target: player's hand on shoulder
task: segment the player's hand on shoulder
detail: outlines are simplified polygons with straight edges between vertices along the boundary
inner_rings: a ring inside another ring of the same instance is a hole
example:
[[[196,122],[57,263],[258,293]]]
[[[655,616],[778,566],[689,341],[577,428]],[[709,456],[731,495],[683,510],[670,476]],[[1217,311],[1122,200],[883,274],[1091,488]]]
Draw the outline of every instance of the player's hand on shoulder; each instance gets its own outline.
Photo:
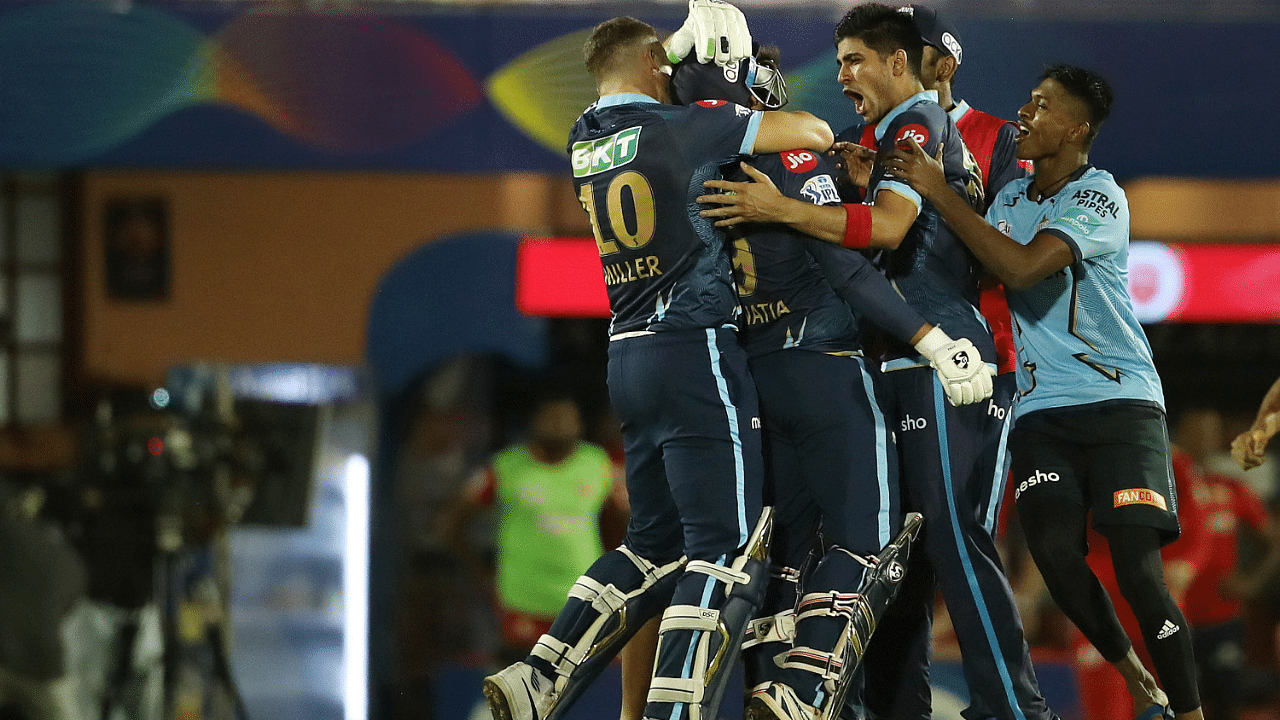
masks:
[[[888,174],[909,184],[925,198],[935,200],[942,192],[954,192],[947,183],[943,163],[944,143],[939,143],[935,155],[931,157],[913,137],[907,137],[896,145],[892,153],[885,161],[885,168]]]
[[[747,163],[742,161],[741,167],[751,180],[750,182],[733,182],[725,180],[708,180],[703,183],[704,187],[715,192],[697,197],[696,201],[706,206],[700,213],[701,217],[713,219],[717,227],[726,227],[746,222],[783,222],[782,205],[787,200],[769,176]]]
[[[752,42],[745,17],[738,8],[722,0],[689,0],[689,14],[684,23],[664,44],[671,62],[676,63],[688,56],[691,51],[695,53],[699,63],[715,62],[722,65],[735,63],[752,54]]]
[[[954,340],[939,328],[934,327],[915,346],[930,362],[938,377],[951,404],[957,406],[975,403],[989,398],[993,391],[993,372],[971,341],[966,338]]]

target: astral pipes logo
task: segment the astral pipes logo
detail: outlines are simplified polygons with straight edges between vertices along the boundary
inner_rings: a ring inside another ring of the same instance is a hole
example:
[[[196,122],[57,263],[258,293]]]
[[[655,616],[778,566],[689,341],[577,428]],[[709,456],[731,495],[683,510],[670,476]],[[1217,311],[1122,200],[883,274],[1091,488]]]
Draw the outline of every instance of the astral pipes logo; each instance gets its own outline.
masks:
[[[1145,324],[1161,322],[1176,310],[1183,300],[1185,285],[1185,269],[1177,253],[1164,244],[1155,242],[1131,242],[1129,252],[1128,289],[1138,321]]]

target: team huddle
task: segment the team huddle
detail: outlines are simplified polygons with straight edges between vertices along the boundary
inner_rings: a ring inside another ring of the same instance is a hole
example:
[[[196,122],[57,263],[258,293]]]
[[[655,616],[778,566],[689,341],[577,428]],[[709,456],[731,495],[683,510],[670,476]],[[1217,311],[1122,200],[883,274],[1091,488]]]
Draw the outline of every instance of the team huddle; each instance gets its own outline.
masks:
[[[624,663],[624,720],[713,720],[739,657],[745,666],[747,714],[753,720],[926,719],[931,716],[929,665],[934,595],[940,589],[954,624],[970,695],[966,719],[1056,719],[1042,696],[992,533],[1010,468],[1029,549],[1056,603],[1124,678],[1138,719],[1202,718],[1187,623],[1165,586],[1158,552],[1179,533],[1161,385],[1126,289],[1129,222],[1126,196],[1110,174],[1088,164],[1089,149],[1112,104],[1105,79],[1078,66],[1050,66],[1012,123],[973,109],[950,92],[964,54],[957,31],[929,7],[857,4],[835,26],[839,86],[864,121],[839,133],[809,113],[781,111],[788,98],[776,50],[754,45],[741,12],[720,0],[691,0],[689,19],[664,45],[652,26],[628,17],[598,25],[583,52],[601,98],[579,117],[568,138],[574,181],[597,241],[612,309],[608,372],[610,400],[622,423],[631,516],[624,544],[600,557],[573,586],[561,612],[527,658],[484,680],[495,720],[555,720],[631,640]],[[1159,680],[1140,664],[1109,597],[1085,562],[1089,519],[1108,538],[1123,598],[1137,616]]]

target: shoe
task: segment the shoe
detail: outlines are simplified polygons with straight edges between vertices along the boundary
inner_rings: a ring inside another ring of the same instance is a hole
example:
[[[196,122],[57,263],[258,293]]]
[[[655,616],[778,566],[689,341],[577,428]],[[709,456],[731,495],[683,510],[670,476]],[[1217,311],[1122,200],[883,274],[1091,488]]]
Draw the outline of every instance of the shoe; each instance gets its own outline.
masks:
[[[752,693],[745,710],[745,720],[815,720],[817,713],[817,709],[800,701],[793,690],[787,685],[776,682],[767,682],[757,687]]]
[[[554,704],[553,682],[545,677],[529,664],[518,662],[484,679],[482,690],[491,710],[494,720],[543,720]]]

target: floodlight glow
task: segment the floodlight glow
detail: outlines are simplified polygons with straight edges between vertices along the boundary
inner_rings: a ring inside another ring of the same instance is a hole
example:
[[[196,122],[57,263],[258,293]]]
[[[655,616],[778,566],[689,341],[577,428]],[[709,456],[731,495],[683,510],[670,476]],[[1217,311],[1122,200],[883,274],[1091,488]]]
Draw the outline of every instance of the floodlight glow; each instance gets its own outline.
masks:
[[[346,515],[345,522],[344,589],[344,704],[346,720],[368,720],[368,624],[369,620],[368,593],[370,535],[370,467],[366,456],[357,453],[350,456],[346,463],[344,473]]]

